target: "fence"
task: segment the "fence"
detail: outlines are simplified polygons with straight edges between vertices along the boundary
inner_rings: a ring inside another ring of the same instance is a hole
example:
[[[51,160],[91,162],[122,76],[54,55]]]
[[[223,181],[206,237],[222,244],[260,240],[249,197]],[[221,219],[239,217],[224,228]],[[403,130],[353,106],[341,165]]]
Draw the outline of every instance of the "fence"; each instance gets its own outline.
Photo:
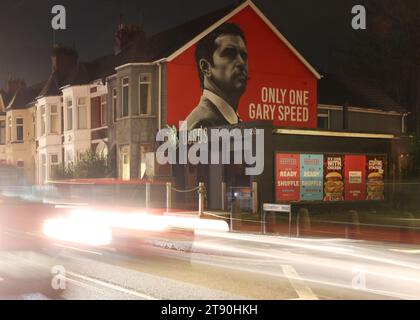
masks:
[[[44,202],[78,204],[103,205],[111,205],[144,208],[166,208],[166,212],[172,209],[203,212],[205,208],[206,189],[203,183],[191,188],[183,189],[176,188],[171,181],[125,181],[110,179],[86,179],[82,180],[54,181],[46,185],[42,186],[34,186],[31,191],[38,199],[42,199]],[[191,195],[189,202],[185,200],[187,194]]]

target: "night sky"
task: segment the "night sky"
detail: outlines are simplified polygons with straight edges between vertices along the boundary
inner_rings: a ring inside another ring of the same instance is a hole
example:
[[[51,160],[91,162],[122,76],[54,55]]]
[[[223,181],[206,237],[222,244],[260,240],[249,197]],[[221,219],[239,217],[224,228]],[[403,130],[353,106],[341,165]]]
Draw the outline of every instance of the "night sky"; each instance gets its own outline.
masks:
[[[88,61],[113,51],[113,36],[121,14],[125,23],[140,23],[148,36],[236,2],[235,0],[211,0],[205,1],[189,0],[72,0],[0,0],[0,87],[4,87],[9,74],[26,79],[28,85],[45,80],[50,72],[50,55],[53,42],[53,31],[51,27],[51,8],[57,4],[64,5],[67,11],[67,31],[56,31],[56,43],[75,46],[79,53],[81,60]],[[342,35],[350,30],[351,6],[358,4],[357,0],[320,0],[316,1],[300,0],[255,0],[254,2],[259,8],[316,68],[323,68],[328,61],[331,52],[343,39]]]

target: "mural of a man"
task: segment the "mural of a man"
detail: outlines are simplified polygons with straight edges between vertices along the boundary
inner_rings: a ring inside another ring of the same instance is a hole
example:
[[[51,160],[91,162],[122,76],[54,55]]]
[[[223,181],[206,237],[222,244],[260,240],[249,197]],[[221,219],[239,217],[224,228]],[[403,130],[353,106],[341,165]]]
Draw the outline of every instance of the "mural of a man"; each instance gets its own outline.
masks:
[[[203,91],[199,104],[195,107],[186,119],[188,130],[207,127],[238,124],[241,121],[237,113],[237,109],[239,104],[240,99],[246,90],[248,79],[248,55],[244,33],[238,25],[230,23],[225,23],[216,29],[198,42],[196,49],[195,55],[200,81],[201,87]]]

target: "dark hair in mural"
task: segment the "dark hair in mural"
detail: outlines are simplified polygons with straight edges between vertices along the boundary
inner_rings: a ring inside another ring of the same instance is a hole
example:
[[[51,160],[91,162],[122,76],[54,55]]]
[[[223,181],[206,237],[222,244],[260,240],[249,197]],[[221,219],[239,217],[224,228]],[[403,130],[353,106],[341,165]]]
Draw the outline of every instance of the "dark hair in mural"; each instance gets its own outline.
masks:
[[[215,41],[219,36],[224,35],[231,35],[240,36],[244,41],[246,43],[245,35],[243,31],[237,24],[229,23],[224,23],[202,39],[198,42],[196,47],[195,56],[201,87],[203,90],[204,82],[204,76],[201,70],[199,63],[201,59],[205,59],[213,65],[213,54],[216,49]]]

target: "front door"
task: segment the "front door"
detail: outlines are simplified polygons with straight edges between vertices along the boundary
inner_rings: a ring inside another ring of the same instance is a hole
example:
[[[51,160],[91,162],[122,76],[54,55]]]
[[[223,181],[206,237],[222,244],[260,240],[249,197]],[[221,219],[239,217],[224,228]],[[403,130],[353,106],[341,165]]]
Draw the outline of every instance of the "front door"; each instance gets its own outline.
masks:
[[[123,146],[125,147],[121,147],[120,159],[121,163],[121,168],[122,172],[121,177],[123,180],[130,180],[130,161],[129,150],[129,146]]]

